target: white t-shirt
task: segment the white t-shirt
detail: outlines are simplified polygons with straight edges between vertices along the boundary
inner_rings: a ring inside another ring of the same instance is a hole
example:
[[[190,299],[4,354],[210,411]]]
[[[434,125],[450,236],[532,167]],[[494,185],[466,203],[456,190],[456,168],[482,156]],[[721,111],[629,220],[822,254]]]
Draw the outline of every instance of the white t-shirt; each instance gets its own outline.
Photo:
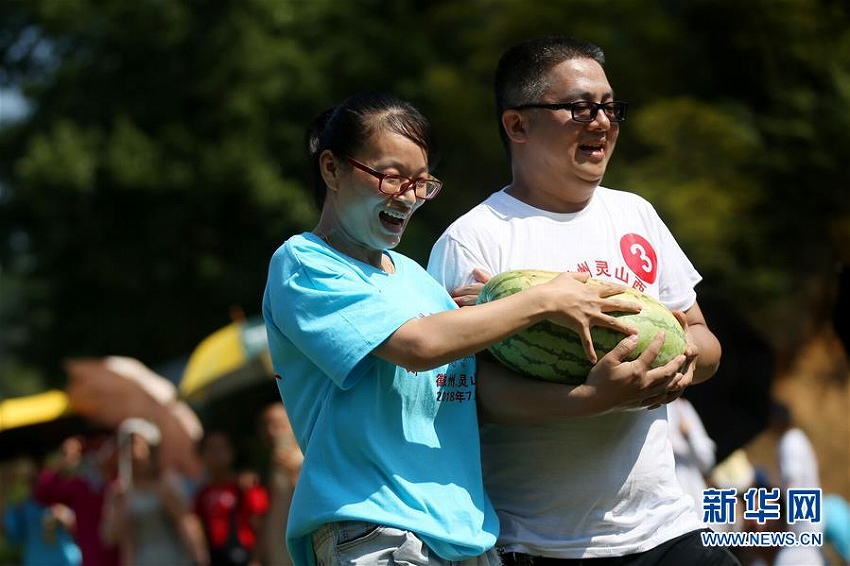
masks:
[[[800,428],[791,428],[782,435],[779,441],[777,449],[777,455],[783,490],[792,489],[821,489],[817,457],[813,447],[806,434]],[[788,526],[788,530],[798,534],[808,532],[822,532],[822,525],[808,520],[798,520]]]
[[[812,445],[805,433],[800,428],[792,428],[783,434],[779,442],[778,449],[779,468],[781,475],[781,480],[784,488],[802,488],[813,489],[820,488],[819,471],[817,458]]]
[[[666,407],[654,410],[624,411],[595,417],[567,419],[554,424],[521,426],[482,425],[481,435],[483,467],[486,488],[501,520],[499,544],[509,551],[560,558],[620,556],[645,551],[680,535],[704,527],[690,498],[685,498],[676,478],[672,449],[668,437]],[[674,309],[687,310],[696,300],[694,288],[700,277],[652,206],[638,195],[598,187],[586,209],[575,213],[552,213],[534,208],[500,190],[453,223],[434,245],[427,270],[450,290],[473,281],[471,271],[478,266],[493,275],[507,270],[524,268],[560,271],[587,271],[594,277],[638,288]]]

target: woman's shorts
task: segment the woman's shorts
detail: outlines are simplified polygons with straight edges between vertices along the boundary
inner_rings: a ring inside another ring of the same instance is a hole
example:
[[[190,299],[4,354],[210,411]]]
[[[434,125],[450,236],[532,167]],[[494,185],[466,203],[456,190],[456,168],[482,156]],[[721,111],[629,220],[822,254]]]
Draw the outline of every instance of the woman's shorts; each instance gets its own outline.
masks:
[[[412,532],[401,529],[360,521],[344,521],[324,525],[313,533],[312,540],[318,566],[500,566],[501,561],[494,549],[485,554],[461,561],[452,561],[443,559],[436,554]]]

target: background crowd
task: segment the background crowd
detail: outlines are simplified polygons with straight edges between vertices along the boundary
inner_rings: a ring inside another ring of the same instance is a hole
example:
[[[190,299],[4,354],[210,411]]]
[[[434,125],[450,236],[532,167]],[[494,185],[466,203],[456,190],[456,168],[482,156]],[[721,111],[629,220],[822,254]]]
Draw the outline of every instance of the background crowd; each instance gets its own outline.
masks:
[[[43,460],[23,456],[0,465],[0,536],[13,552],[0,561],[5,566],[120,566],[131,556],[135,564],[191,564],[215,566],[242,565],[291,565],[284,541],[287,514],[303,457],[295,442],[283,404],[274,403],[261,410],[256,429],[266,449],[254,455],[229,434],[218,430],[208,430],[196,448],[204,470],[198,479],[156,465],[158,434],[155,424],[139,419],[129,419],[112,434],[69,437]],[[705,430],[699,415],[685,397],[669,404],[670,433],[680,482],[701,510],[705,488],[736,488],[740,496],[750,487],[820,486],[818,464],[805,432],[795,425],[785,405],[774,404],[772,426],[765,431],[776,445],[774,467],[749,461],[742,450],[719,462],[715,458],[715,444]],[[850,505],[843,496],[826,492],[822,502],[824,547],[805,557],[806,549],[773,547],[732,549],[744,566],[796,565],[806,563],[842,566],[850,563]],[[714,530],[751,532],[790,527],[775,521],[766,526],[742,517],[743,501],[740,497],[735,523],[714,526]]]
[[[302,459],[282,404],[275,403],[263,408],[257,419],[257,433],[266,448],[258,454],[243,454],[249,450],[239,440],[220,430],[207,430],[196,449],[203,468],[200,477],[190,477],[162,464],[158,452],[162,433],[154,423],[140,418],[128,418],[112,433],[70,436],[42,460],[25,455],[3,465],[0,481],[0,507],[3,517],[1,533],[16,552],[6,560],[25,566],[118,566],[122,564],[149,565],[153,564],[218,566],[291,564],[283,540],[291,495],[298,478]]]

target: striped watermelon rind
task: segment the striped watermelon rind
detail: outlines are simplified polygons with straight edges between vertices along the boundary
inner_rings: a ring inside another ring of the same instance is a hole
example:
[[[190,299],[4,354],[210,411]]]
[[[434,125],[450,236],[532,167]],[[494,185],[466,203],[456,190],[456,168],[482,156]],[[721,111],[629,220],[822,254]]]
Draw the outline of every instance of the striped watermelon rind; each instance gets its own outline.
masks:
[[[513,371],[534,378],[573,385],[579,385],[585,381],[592,365],[586,358],[578,333],[569,328],[546,321],[542,321],[487,348],[500,362]],[[667,307],[655,299],[635,289],[628,288],[614,297],[631,299],[642,305],[641,313],[609,313],[620,318],[638,330],[638,344],[628,359],[633,360],[641,354],[660,330],[665,330],[665,343],[651,367],[664,365],[685,351],[687,343],[682,327]],[[496,275],[487,282],[479,293],[478,303],[489,302],[513,294],[529,287],[549,281],[560,273],[541,270],[513,270]],[[625,335],[612,329],[594,326],[591,330],[594,348],[599,358],[605,355],[621,341]],[[590,278],[586,284],[597,285],[600,281]]]

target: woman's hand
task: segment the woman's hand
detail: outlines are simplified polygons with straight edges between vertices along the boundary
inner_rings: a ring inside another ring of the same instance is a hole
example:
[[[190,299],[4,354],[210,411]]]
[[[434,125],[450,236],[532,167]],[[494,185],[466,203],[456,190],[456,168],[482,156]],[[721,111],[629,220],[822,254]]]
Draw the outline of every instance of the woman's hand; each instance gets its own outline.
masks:
[[[587,359],[593,363],[597,362],[598,358],[593,347],[591,332],[593,326],[607,327],[627,335],[636,334],[636,330],[616,317],[606,313],[615,312],[636,313],[641,311],[641,305],[633,301],[611,297],[624,292],[624,286],[602,281],[591,285],[585,284],[590,276],[586,273],[577,273],[571,272],[561,274],[543,285],[550,287],[554,295],[553,315],[547,317],[553,322],[570,328],[578,333]]]

